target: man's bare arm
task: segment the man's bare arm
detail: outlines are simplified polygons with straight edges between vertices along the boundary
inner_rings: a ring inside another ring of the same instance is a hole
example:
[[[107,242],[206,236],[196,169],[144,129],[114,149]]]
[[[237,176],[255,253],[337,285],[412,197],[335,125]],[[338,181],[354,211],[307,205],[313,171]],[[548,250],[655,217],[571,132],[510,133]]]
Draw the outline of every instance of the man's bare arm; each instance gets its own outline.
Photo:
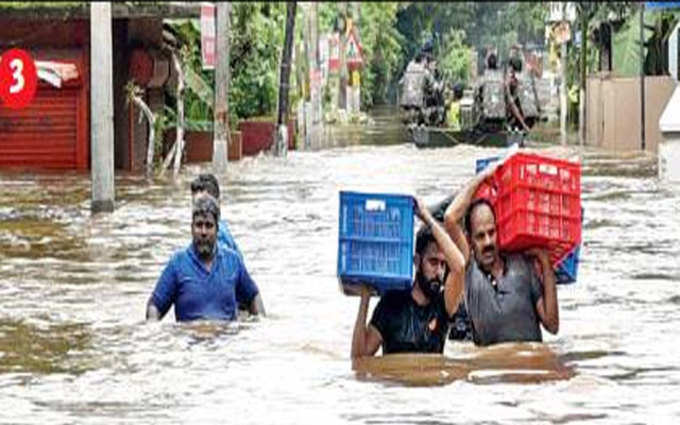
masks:
[[[351,358],[354,359],[367,356],[372,356],[376,353],[382,342],[382,337],[380,333],[374,326],[366,324],[367,313],[369,305],[370,295],[370,289],[365,285],[361,285],[361,296],[359,309],[355,323],[353,334],[351,352]]]

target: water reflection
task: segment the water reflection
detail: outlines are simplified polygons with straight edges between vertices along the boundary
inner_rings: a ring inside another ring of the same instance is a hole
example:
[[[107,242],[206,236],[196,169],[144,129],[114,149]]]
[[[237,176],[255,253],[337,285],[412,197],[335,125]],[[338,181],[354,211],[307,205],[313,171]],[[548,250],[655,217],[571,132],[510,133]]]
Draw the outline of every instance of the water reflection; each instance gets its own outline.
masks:
[[[496,346],[476,348],[466,344],[465,351],[453,358],[436,354],[395,354],[372,358],[362,358],[354,361],[353,367],[360,379],[369,380],[373,379],[389,381],[412,386],[428,386],[449,384],[457,380],[466,380],[476,384],[513,383],[536,383],[568,379],[574,375],[573,369],[566,366],[560,358],[545,345],[533,343],[501,344]]]

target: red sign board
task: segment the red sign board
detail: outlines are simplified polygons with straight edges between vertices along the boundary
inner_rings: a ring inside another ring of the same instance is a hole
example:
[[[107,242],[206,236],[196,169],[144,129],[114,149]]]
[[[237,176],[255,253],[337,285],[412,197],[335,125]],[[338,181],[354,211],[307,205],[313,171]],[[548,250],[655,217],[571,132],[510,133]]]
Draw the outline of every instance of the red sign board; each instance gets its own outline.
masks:
[[[17,109],[23,108],[30,104],[34,97],[37,87],[37,72],[34,60],[27,51],[19,49],[12,49],[5,52],[0,59],[0,98],[5,105],[10,108]]]
[[[214,69],[216,60],[216,31],[215,16],[216,8],[214,4],[210,3],[203,3],[201,6],[200,25],[201,31],[201,50],[203,69]]]

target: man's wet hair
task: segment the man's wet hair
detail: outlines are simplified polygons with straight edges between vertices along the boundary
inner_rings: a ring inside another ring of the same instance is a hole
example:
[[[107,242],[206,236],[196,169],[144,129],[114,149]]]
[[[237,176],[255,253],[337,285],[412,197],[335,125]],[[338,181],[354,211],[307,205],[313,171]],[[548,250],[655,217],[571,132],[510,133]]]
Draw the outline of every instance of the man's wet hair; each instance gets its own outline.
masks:
[[[212,196],[208,194],[203,194],[198,197],[194,200],[192,207],[192,221],[198,215],[206,215],[211,214],[214,218],[216,225],[219,221],[220,217],[220,209],[218,201]]]
[[[216,177],[212,174],[207,173],[205,174],[201,174],[197,177],[191,182],[191,190],[192,194],[202,191],[206,191],[211,195],[217,200],[221,199],[220,198],[220,193],[219,184]]]
[[[485,198],[480,198],[473,201],[469,206],[466,212],[464,219],[464,226],[466,231],[468,235],[472,236],[471,222],[471,218],[472,214],[476,208],[482,205],[487,205],[490,209],[492,213],[494,218],[494,222],[496,221],[496,217],[495,212],[493,206],[489,200]]]
[[[510,66],[516,73],[520,73],[522,70],[522,63],[519,57],[511,57],[508,61],[508,62]]]
[[[422,225],[419,229],[416,234],[416,246],[415,250],[418,255],[422,256],[426,250],[430,243],[435,242],[436,244],[436,240],[430,227],[426,225]]]
[[[463,97],[464,91],[464,87],[462,83],[456,83],[453,87],[453,92],[455,99],[460,99]]]
[[[490,69],[494,70],[497,69],[497,58],[495,54],[493,53],[491,53],[487,58],[487,68]]]

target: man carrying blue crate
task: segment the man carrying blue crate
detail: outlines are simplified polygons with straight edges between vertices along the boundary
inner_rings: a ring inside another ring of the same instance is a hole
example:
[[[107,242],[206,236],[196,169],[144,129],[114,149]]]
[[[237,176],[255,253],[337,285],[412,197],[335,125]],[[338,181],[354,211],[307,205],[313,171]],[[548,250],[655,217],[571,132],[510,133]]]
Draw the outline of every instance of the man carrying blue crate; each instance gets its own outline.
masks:
[[[476,176],[461,190],[447,209],[445,216],[445,227],[465,258],[465,289],[464,302],[471,321],[474,342],[478,345],[488,345],[505,342],[542,341],[541,324],[552,334],[557,334],[559,327],[559,317],[555,275],[547,252],[542,249],[531,249],[521,253],[508,254],[499,252],[495,213],[492,205],[486,198],[472,199],[479,185],[493,174],[499,164],[492,164]],[[534,271],[534,260],[539,262],[542,278],[538,277]],[[459,224],[463,218],[467,236],[463,232]]]
[[[434,353],[442,353],[449,328],[450,319],[456,311],[462,297],[465,259],[446,231],[434,218],[422,201],[416,199],[416,214],[424,223],[417,233],[414,261],[416,268],[416,275],[412,289],[387,291],[381,298],[373,313],[370,323],[366,324],[370,295],[370,289],[365,285],[361,285],[361,300],[353,334],[351,353],[352,359],[374,355],[381,345],[383,354],[411,352]],[[444,284],[446,266],[450,269]]]

